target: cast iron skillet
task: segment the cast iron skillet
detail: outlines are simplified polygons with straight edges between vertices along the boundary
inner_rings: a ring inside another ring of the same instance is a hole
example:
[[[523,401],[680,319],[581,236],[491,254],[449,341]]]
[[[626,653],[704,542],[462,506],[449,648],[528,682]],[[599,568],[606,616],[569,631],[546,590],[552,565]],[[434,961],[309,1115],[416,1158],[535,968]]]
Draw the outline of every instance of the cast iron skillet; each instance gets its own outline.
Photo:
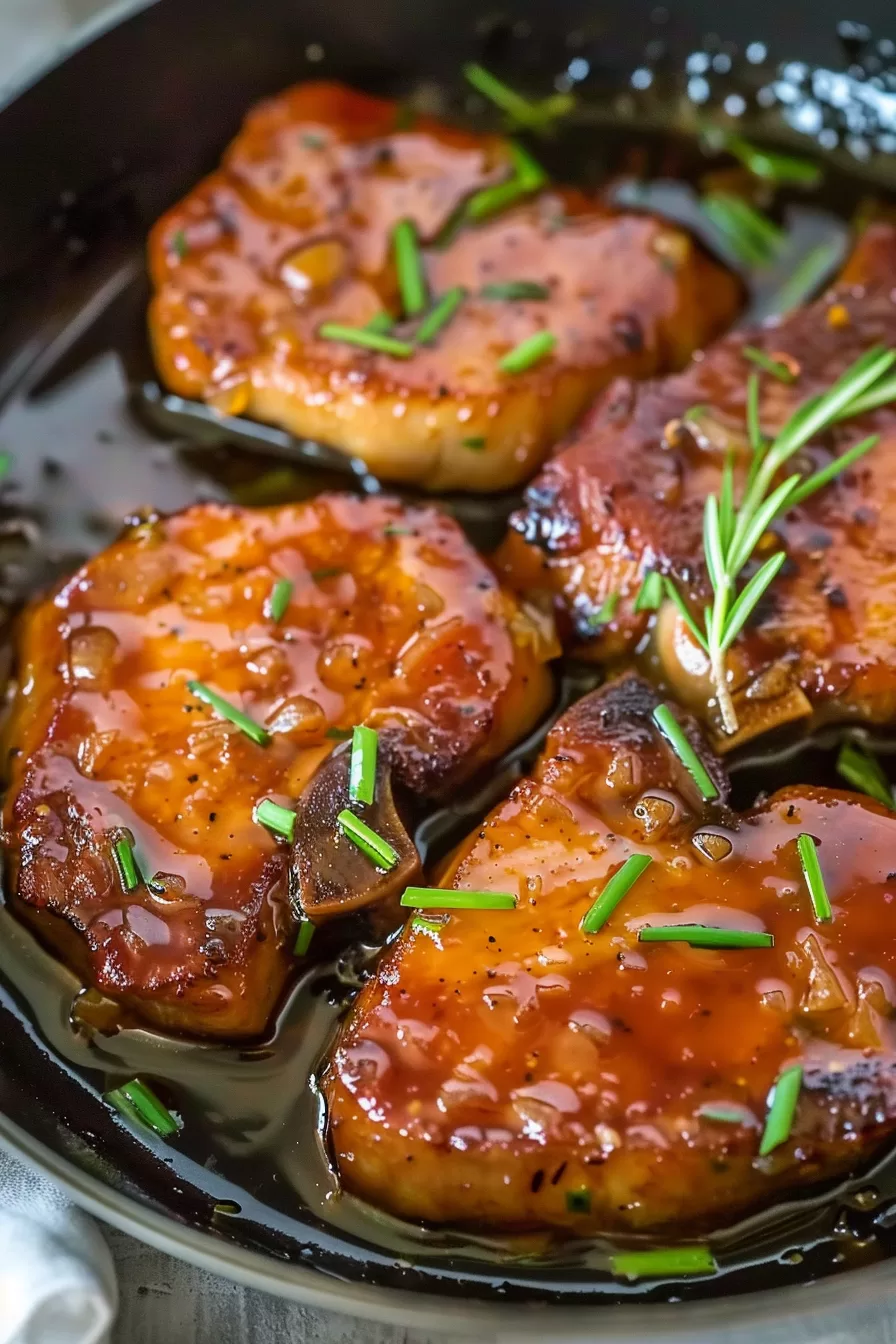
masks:
[[[592,91],[624,90],[646,56],[654,68],[676,71],[712,31],[721,56],[764,42],[771,64],[790,58],[839,70],[861,36],[854,26],[837,36],[841,0],[817,0],[808,12],[759,0],[720,7],[706,0],[675,4],[672,14],[647,0],[530,0],[513,6],[510,21],[482,13],[481,0],[350,0],[143,0],[123,6],[81,34],[53,66],[27,79],[0,112],[0,159],[5,169],[0,215],[0,445],[16,455],[15,483],[0,496],[0,615],[35,585],[71,568],[83,554],[111,540],[123,516],[142,503],[173,510],[196,496],[196,471],[184,442],[163,443],[151,397],[132,398],[142,375],[150,378],[143,335],[142,241],[155,217],[209,169],[251,102],[302,77],[328,74],[370,89],[401,92],[423,78],[452,85],[464,59],[499,57],[510,42],[534,73],[563,70],[574,53],[587,59]],[[711,1291],[682,1285],[678,1303],[662,1288],[630,1295],[620,1286],[600,1302],[582,1270],[518,1263],[484,1273],[447,1242],[438,1253],[406,1260],[333,1228],[282,1194],[265,1202],[238,1186],[240,1218],[220,1212],[235,1190],[230,1172],[205,1167],[201,1143],[178,1150],[134,1137],[98,1098],[103,1078],[58,1056],[49,1044],[65,1028],[57,1000],[22,993],[43,956],[7,922],[0,927],[0,1075],[0,1142],[39,1165],[93,1212],[154,1245],[250,1284],[309,1303],[412,1326],[449,1328],[478,1338],[539,1336],[570,1340],[599,1330],[601,1339],[753,1340],[763,1327],[789,1342],[839,1324],[860,1335],[883,1310],[894,1275],[887,1261],[806,1284],[806,1266],[723,1278]],[[890,5],[877,0],[860,17],[886,36]],[[30,522],[43,526],[47,544],[20,546]],[[207,494],[221,493],[220,477],[209,471]],[[291,451],[274,437],[271,453]]]

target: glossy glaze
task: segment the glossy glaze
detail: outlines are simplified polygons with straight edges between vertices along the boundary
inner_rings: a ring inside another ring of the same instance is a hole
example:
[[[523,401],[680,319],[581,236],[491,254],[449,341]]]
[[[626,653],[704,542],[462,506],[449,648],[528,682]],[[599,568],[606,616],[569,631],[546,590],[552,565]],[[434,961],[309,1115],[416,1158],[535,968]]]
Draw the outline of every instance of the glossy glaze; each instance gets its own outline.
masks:
[[[866,348],[896,343],[896,232],[880,224],[866,233],[837,288],[813,305],[758,330],[732,333],[678,376],[637,388],[627,381],[614,384],[573,441],[528,488],[525,507],[514,516],[501,564],[519,587],[555,602],[565,614],[572,640],[585,642],[588,656],[613,659],[633,652],[651,618],[632,609],[644,573],[654,568],[674,574],[700,611],[707,591],[702,542],[703,505],[708,492],[717,490],[726,453],[734,452],[738,479],[742,481],[750,458],[745,429],[746,380],[754,367],[741,354],[745,344],[791,358],[800,375],[792,386],[762,375],[761,422],[773,434],[805,398],[827,389]],[[814,470],[874,430],[882,440],[861,462],[774,527],[789,562],[729,659],[741,732],[715,741],[725,750],[784,722],[857,718],[889,724],[896,710],[896,414],[890,409],[845,424],[809,447],[796,464]],[[705,659],[668,605],[655,623],[651,665],[677,697],[716,726]],[[589,639],[589,624],[610,592],[622,596],[613,620]],[[710,408],[690,430],[680,418],[694,406]],[[769,535],[763,543],[767,554],[777,540]]]
[[[92,984],[149,1020],[176,1030],[241,1036],[261,1031],[291,969],[294,919],[287,898],[287,851],[251,818],[255,802],[266,796],[292,802],[334,745],[333,732],[363,721],[379,729],[398,784],[419,795],[439,794],[501,750],[544,709],[549,693],[542,638],[447,517],[429,508],[405,508],[384,497],[362,501],[346,494],[264,511],[209,505],[138,524],[24,616],[19,649],[19,688],[8,733],[11,782],[4,817],[15,907]],[[204,681],[269,731],[270,743],[263,747],[190,695],[188,681]],[[112,857],[112,840],[129,832],[146,875],[160,875],[158,893],[143,886],[125,896]],[[283,620],[272,621],[267,604],[275,581],[285,577],[295,585]]]
[[[632,675],[578,701],[553,730],[536,769],[464,844],[443,879],[446,887],[516,892],[519,906],[510,912],[453,912],[439,932],[410,925],[365,990],[346,1025],[325,1082],[333,1153],[346,1187],[403,1216],[486,1226],[560,1226],[577,1233],[619,1229],[683,1229],[724,1223],[745,1208],[856,1165],[896,1125],[896,952],[886,935],[896,908],[896,817],[864,798],[809,786],[786,789],[742,816],[717,803],[705,806],[650,719],[656,693]],[[773,933],[774,948],[720,951],[638,942],[639,927],[686,922]],[[790,1140],[767,1158],[757,1156],[769,1090],[780,1070],[800,1061],[806,1077]],[[586,936],[580,923],[607,879],[634,852],[654,859],[600,932]],[[835,920],[816,922],[795,849],[801,831],[815,836]],[[723,1124],[700,1116],[702,1106],[735,1106],[740,1120]],[[585,1190],[591,1212],[569,1210],[566,1197]],[[724,796],[724,774],[704,746],[703,755]]]
[[[425,118],[402,130],[400,106],[329,83],[298,86],[255,109],[216,172],[159,221],[150,239],[150,266],[156,290],[149,319],[157,363],[166,386],[186,397],[207,399],[220,410],[277,424],[363,459],[382,477],[416,482],[430,489],[501,489],[525,479],[615,373],[641,377],[681,365],[693,349],[727,325],[739,304],[738,286],[679,229],[651,217],[613,213],[575,189],[552,189],[475,227],[467,226],[448,245],[428,247],[425,266],[432,296],[462,284],[470,297],[433,343],[403,361],[316,337],[325,320],[359,326],[384,309],[401,314],[391,250],[391,232],[398,219],[411,218],[430,245],[460,205],[477,190],[512,175],[506,141],[448,128]],[[511,377],[498,370],[500,356],[544,328],[558,337],[553,355],[525,374]],[[550,290],[549,300],[516,302],[479,297],[483,285],[514,280],[538,281]]]

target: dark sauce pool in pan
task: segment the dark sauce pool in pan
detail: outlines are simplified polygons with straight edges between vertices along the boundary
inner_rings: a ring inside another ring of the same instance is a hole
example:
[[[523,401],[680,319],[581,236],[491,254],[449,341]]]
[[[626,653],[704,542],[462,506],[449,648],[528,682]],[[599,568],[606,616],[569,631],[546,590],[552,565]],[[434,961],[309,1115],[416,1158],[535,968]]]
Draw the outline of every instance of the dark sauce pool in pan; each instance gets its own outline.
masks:
[[[496,1237],[409,1225],[340,1193],[325,1152],[314,1073],[337,1024],[379,953],[361,938],[344,946],[331,932],[315,942],[317,961],[294,985],[267,1040],[239,1046],[181,1040],[97,1020],[95,998],[0,907],[0,1111],[113,1187],[188,1223],[281,1259],[309,1265],[333,1276],[476,1298],[577,1302],[643,1299],[674,1300],[793,1284],[896,1254],[896,1160],[886,1157],[854,1180],[766,1210],[711,1238],[721,1273],[713,1279],[624,1285],[607,1273],[608,1244],[530,1234]],[[0,613],[4,672],[9,668],[9,623],[19,603],[114,538],[124,518],[150,510],[171,511],[208,498],[265,505],[308,497],[325,488],[381,489],[362,466],[263,426],[227,421],[164,393],[155,382],[143,331],[148,288],[142,258],[145,229],[123,208],[107,212],[101,244],[48,263],[46,281],[3,343],[16,352],[0,376],[0,446],[16,458],[0,493]],[[650,95],[636,104],[594,102],[542,155],[557,174],[613,187],[627,203],[668,212],[701,229],[691,180],[711,168],[691,136],[668,124],[668,95],[651,74]],[[778,199],[793,238],[782,269],[820,241],[847,241],[845,222],[866,199],[871,176],[884,186],[887,168],[874,162],[866,179],[833,164],[820,191]],[[430,859],[449,849],[507,790],[539,749],[547,722],[455,804],[420,820],[417,839]],[[742,759],[734,769],[738,806],[793,779],[835,783],[836,733],[807,746],[790,743]],[[181,1134],[166,1143],[130,1131],[99,1098],[105,1088],[137,1074],[149,1079],[185,1120]],[[481,550],[498,541],[515,498],[457,498],[443,500]],[[560,665],[554,714],[598,682],[598,670],[566,660]],[[749,276],[752,314],[765,314],[780,275]]]

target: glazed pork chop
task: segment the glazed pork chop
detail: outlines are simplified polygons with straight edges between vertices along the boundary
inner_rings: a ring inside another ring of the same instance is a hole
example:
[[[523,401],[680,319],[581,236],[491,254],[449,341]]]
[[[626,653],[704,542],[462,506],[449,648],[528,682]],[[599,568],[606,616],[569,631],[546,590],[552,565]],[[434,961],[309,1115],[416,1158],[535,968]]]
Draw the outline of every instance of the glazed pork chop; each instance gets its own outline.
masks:
[[[513,516],[500,564],[516,586],[560,609],[569,638],[588,656],[613,662],[638,650],[661,683],[709,723],[717,748],[725,750],[782,724],[818,725],[837,719],[889,724],[896,715],[896,405],[848,420],[814,441],[795,460],[793,470],[815,471],[873,432],[881,439],[857,464],[789,513],[759,542],[756,561],[783,547],[787,562],[728,657],[728,673],[739,726],[735,734],[722,732],[707,660],[669,601],[654,619],[649,610],[634,610],[642,582],[650,571],[673,576],[697,616],[709,597],[702,528],[705,497],[718,492],[725,458],[733,454],[738,498],[753,458],[745,426],[748,376],[757,368],[743,352],[752,348],[783,364],[791,382],[761,371],[759,423],[771,438],[804,400],[829,388],[865,350],[896,345],[896,230],[876,225],[867,233],[837,288],[813,305],[757,330],[730,334],[679,375],[641,385],[616,382],[568,447],[549,463],[527,492],[524,507]],[[601,608],[619,597],[609,620],[601,620]],[[649,646],[640,644],[650,626]]]
[[[519,194],[504,185],[539,170],[499,137],[469,134],[422,117],[403,130],[399,105],[326,82],[298,86],[254,109],[216,172],[158,221],[150,241],[150,266],[155,288],[149,323],[157,364],[165,386],[186,398],[203,399],[225,414],[250,416],[330,445],[365,462],[380,476],[440,489],[498,490],[526,479],[614,374],[641,377],[681,366],[692,350],[727,326],[740,301],[739,285],[680,230],[651,217],[612,212],[577,191],[527,185]],[[464,298],[453,317],[430,339],[414,346],[416,324],[406,321],[392,238],[400,221],[411,221],[422,247],[426,304],[460,287]],[[407,346],[401,358],[322,336],[324,323],[359,328],[386,313],[398,323],[388,335]],[[557,342],[537,363],[516,374],[499,369],[501,358],[538,333],[550,333]],[[509,198],[456,229],[458,212],[490,187]]]
[[[404,508],[392,500],[333,496],[262,511],[210,505],[139,523],[24,615],[19,646],[19,686],[7,734],[11,778],[3,817],[12,907],[89,983],[148,1022],[176,1031],[235,1037],[260,1033],[290,974],[296,922],[288,895],[289,850],[252,817],[264,797],[293,806],[341,738],[360,722],[375,728],[396,787],[421,796],[438,795],[504,749],[542,713],[549,695],[545,638],[504,592],[452,520],[431,508]],[[336,818],[317,817],[316,841],[331,854]],[[130,881],[117,846],[123,841],[138,870]],[[227,707],[249,718],[231,722]]]
[[[580,700],[555,726],[531,779],[524,779],[459,850],[441,884],[451,892],[510,893],[515,909],[424,909],[407,927],[357,1001],[334,1047],[324,1080],[332,1150],[344,1187],[399,1216],[487,1228],[560,1228],[570,1232],[713,1227],[786,1192],[853,1169],[896,1127],[896,948],[886,935],[896,894],[896,816],[867,798],[810,786],[788,787],[741,816],[725,805],[726,775],[690,720],[680,720],[708,775],[709,804],[652,719],[658,697],[647,683],[631,674]],[[747,933],[773,945],[724,948],[645,940],[645,933],[685,925]],[[592,933],[582,923],[610,880],[634,854],[651,860]],[[813,837],[833,919],[819,923],[797,853],[801,834]],[[779,1076],[798,1067],[796,1111],[767,1143],[767,1099]]]

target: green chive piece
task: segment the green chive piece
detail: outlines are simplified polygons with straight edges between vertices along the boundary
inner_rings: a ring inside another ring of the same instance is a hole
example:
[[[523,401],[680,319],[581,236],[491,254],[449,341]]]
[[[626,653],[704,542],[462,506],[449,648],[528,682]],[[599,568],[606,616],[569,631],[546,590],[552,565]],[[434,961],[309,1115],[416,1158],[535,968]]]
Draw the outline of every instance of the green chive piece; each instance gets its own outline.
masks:
[[[535,102],[518,93],[479,64],[470,62],[463,66],[463,75],[472,86],[520,126],[541,130],[552,121],[567,114],[575,106],[575,97],[569,93],[555,94]]]
[[[388,871],[397,865],[399,856],[391,844],[349,810],[344,808],[337,816],[337,823],[343,833],[358,848],[377,866]]]
[[[378,747],[378,735],[376,731],[364,725],[358,725],[354,728],[350,763],[349,796],[352,801],[368,804],[373,804],[375,793]]]
[[[278,804],[271,799],[265,798],[256,805],[253,814],[253,820],[289,841],[293,840],[296,821],[296,816],[295,812]]]
[[[605,599],[598,610],[587,619],[587,627],[589,631],[596,632],[612,620],[619,602],[619,593],[611,593]]]
[[[473,436],[462,439],[462,446],[473,451],[480,451],[485,449],[487,441],[484,436]]]
[[[662,704],[657,706],[653,713],[653,718],[660,731],[682,763],[690,773],[704,801],[710,801],[718,798],[719,792],[709,775],[668,706]]]
[[[655,943],[684,942],[693,947],[714,948],[754,948],[774,946],[774,937],[771,933],[743,930],[737,930],[690,924],[648,927],[641,928],[638,933],[638,941]]]
[[[473,220],[481,221],[501,212],[522,200],[533,190],[517,179],[513,179],[484,188],[471,197],[467,204],[466,215]]]
[[[357,328],[337,323],[329,322],[321,325],[316,332],[319,338],[353,345],[399,358],[410,358],[414,352],[414,347],[410,343],[394,339],[387,335],[361,328]]]
[[[440,934],[448,921],[439,921],[427,918],[418,914],[413,917],[410,922],[411,927],[432,934]]]
[[[764,316],[783,315],[808,302],[834,277],[842,261],[843,247],[839,241],[828,241],[813,248],[792,270],[764,308]]]
[[[892,788],[881,764],[871,752],[854,742],[844,742],[841,746],[837,761],[837,771],[849,784],[880,802],[889,809],[894,810],[894,798]]]
[[[722,132],[724,149],[739,160],[756,178],[780,184],[815,186],[822,180],[823,173],[819,165],[807,159],[757,147],[737,135]]]
[[[592,1203],[592,1193],[588,1187],[582,1187],[567,1191],[565,1195],[566,1210],[571,1213],[583,1215],[591,1213]]]
[[[508,282],[486,284],[479,291],[481,297],[491,299],[513,301],[545,301],[550,299],[551,293],[549,287],[536,282],[524,280],[508,281]]]
[[[142,880],[135,859],[131,842],[127,837],[123,837],[114,844],[114,853],[122,886],[125,892],[130,892],[140,885]]]
[[[105,1094],[105,1100],[119,1111],[126,1118],[139,1125],[148,1128],[162,1137],[169,1137],[177,1132],[181,1127],[181,1123],[160,1100],[150,1086],[136,1078]]]
[[[383,335],[387,335],[394,329],[395,321],[389,312],[383,310],[372,317],[364,326],[363,330],[377,334]]]
[[[516,908],[518,898],[511,893],[474,891],[416,887],[407,887],[401,898],[401,906],[408,907],[438,909],[503,910]]]
[[[634,1279],[639,1278],[659,1278],[697,1274],[713,1273],[717,1271],[717,1265],[710,1249],[705,1246],[693,1246],[617,1253],[610,1257],[611,1272],[616,1276]]]
[[[793,1065],[779,1074],[774,1085],[759,1150],[760,1156],[766,1156],[789,1138],[803,1079],[803,1070],[801,1065]]]
[[[796,376],[788,366],[782,362],[774,359],[759,348],[752,346],[745,346],[742,350],[742,355],[751,362],[783,383],[792,384],[796,381]]]
[[[598,932],[606,923],[615,909],[644,871],[649,867],[653,860],[649,855],[633,854],[628,857],[622,865],[607,882],[599,896],[584,916],[581,927],[584,933],[591,934]]]
[[[279,624],[287,611],[294,589],[294,582],[288,579],[280,579],[275,584],[268,599],[268,615],[274,624]]]
[[[739,261],[750,266],[762,266],[770,264],[779,252],[785,236],[782,230],[765,216],[740,198],[728,193],[718,192],[705,196],[700,204],[703,212]]]
[[[183,229],[179,229],[173,235],[171,241],[172,252],[182,261],[188,254],[190,249],[185,233]]]
[[[0,451],[0,482],[6,477],[12,465],[12,455],[4,451]]]
[[[811,835],[804,833],[797,837],[797,846],[800,860],[810,895],[817,922],[830,922],[833,917],[832,907],[827,893],[818,857],[816,842]]]
[[[447,291],[434,306],[420,324],[416,333],[417,344],[425,344],[432,340],[452,319],[468,294],[466,289],[459,285]]]
[[[294,948],[294,955],[300,957],[306,955],[316,930],[315,924],[309,919],[303,916],[300,921],[296,941]]]
[[[333,739],[343,741],[350,739],[353,735],[353,729],[333,726],[326,729],[324,736],[329,739]]]
[[[509,143],[510,155],[515,169],[516,180],[530,192],[537,191],[547,185],[549,177],[546,171],[524,146],[512,139]]]
[[[634,603],[634,609],[636,613],[643,611],[656,611],[662,603],[664,588],[663,577],[658,571],[649,571],[644,578]]]
[[[270,742],[270,734],[247,715],[232,705],[224,698],[199,681],[193,679],[187,683],[187,688],[192,694],[215,710],[222,718],[233,723],[258,745],[265,746]]]
[[[385,526],[383,530],[384,536],[409,536],[414,535],[413,529],[399,524],[394,524],[390,523]]]
[[[339,577],[347,572],[344,567],[324,567],[310,571],[310,576],[313,581],[317,583],[332,578]]]
[[[719,1123],[745,1124],[745,1113],[743,1108],[727,1105],[723,1103],[705,1103],[698,1108],[697,1114],[700,1118]]]
[[[513,375],[524,373],[552,353],[557,343],[556,335],[548,331],[540,331],[525,339],[499,360],[498,367],[502,372]]]
[[[403,219],[394,226],[392,237],[395,263],[404,311],[408,317],[419,316],[427,305],[427,288],[416,226],[411,220]]]

